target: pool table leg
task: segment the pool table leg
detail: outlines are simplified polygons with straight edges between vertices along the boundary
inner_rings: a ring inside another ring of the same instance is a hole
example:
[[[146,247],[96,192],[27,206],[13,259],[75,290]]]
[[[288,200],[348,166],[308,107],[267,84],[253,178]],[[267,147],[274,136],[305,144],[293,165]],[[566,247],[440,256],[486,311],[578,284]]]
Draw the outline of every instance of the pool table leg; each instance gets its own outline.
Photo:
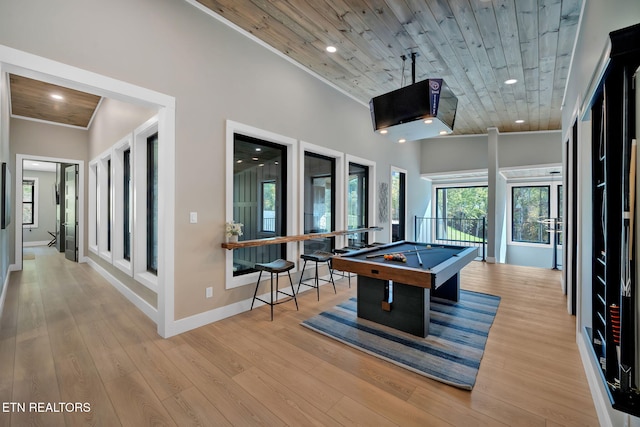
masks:
[[[435,289],[432,290],[432,296],[458,302],[460,298],[460,278],[459,274],[454,274],[454,275]]]

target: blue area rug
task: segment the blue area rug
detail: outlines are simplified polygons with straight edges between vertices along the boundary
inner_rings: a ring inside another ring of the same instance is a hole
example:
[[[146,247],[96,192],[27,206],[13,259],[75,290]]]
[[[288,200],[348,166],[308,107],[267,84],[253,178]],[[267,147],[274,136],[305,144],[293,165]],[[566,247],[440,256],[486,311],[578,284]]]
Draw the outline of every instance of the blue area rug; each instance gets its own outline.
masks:
[[[302,322],[303,326],[342,342],[353,347],[430,378],[463,389],[471,390],[474,386],[488,335],[500,302],[500,297],[462,290],[459,303],[437,298],[431,299],[431,313],[430,334],[425,338],[418,337],[369,321],[357,318],[356,299],[352,298],[327,311]]]

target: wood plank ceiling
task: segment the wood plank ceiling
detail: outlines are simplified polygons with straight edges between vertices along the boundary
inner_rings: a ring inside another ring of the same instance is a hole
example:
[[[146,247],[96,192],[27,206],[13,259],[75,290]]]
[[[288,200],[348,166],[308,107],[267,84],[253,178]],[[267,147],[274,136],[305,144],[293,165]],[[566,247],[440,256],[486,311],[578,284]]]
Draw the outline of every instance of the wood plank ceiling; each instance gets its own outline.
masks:
[[[489,127],[497,127],[501,132],[555,130],[561,128],[561,105],[583,0],[250,0],[196,0],[203,5],[329,81],[364,104],[372,98],[411,83],[410,58],[403,64],[401,57],[416,52],[416,81],[442,77],[459,99],[454,134],[484,134]],[[330,54],[325,50],[328,45],[336,46],[337,52]],[[517,79],[517,83],[509,85],[504,83],[509,79]]]
[[[12,117],[20,117],[87,129],[102,97],[24,77],[12,74],[10,76],[11,112]]]

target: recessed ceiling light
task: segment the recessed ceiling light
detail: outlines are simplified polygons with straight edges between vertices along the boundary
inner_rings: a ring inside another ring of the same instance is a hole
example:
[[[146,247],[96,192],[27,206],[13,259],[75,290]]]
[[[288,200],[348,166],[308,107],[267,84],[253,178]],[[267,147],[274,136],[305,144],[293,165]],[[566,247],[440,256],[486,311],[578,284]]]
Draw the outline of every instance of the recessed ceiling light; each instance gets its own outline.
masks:
[[[256,152],[260,152],[261,151],[261,147],[260,149],[259,147],[255,149]]]
[[[515,121],[515,123],[520,124],[524,123],[525,121],[523,119],[519,119]]]
[[[238,163],[238,164],[243,162],[243,160],[239,159],[239,161],[238,159],[236,163]]]
[[[264,165],[264,163],[259,164],[260,167],[263,167]]]
[[[64,99],[61,95],[57,94],[51,94],[50,97],[56,100],[62,100]]]
[[[260,159],[257,157],[253,157],[252,160],[257,161]]]
[[[449,133],[445,130],[443,130],[438,133],[441,135],[446,135]]]
[[[504,83],[508,85],[511,85],[517,83],[518,80],[516,79],[509,79],[504,82]]]
[[[401,143],[405,143],[406,141],[406,139],[402,138],[403,139],[399,139],[398,142]]]
[[[428,124],[430,124],[434,121],[431,119],[427,119],[423,121],[425,122],[423,123]]]
[[[384,129],[382,130],[380,130],[380,134],[387,134],[388,132],[388,130]]]
[[[331,53],[335,53],[337,50],[338,49],[334,46],[327,46],[326,48],[327,52]]]

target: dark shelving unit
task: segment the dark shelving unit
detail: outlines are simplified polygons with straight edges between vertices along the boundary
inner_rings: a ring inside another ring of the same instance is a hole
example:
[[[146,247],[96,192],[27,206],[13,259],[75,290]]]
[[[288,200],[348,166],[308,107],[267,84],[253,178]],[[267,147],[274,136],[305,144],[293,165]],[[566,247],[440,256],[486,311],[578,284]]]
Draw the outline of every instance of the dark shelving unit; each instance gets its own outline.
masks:
[[[592,134],[592,186],[593,198],[592,259],[592,320],[590,334],[592,346],[611,400],[612,406],[616,409],[640,417],[640,395],[635,373],[640,369],[635,343],[637,334],[636,313],[638,309],[635,303],[638,290],[635,274],[637,260],[633,257],[635,242],[633,237],[637,222],[629,218],[631,186],[629,176],[631,165],[632,140],[636,139],[635,106],[636,89],[633,76],[640,65],[640,24],[610,33],[611,47],[609,61],[591,106]],[[625,288],[631,289],[631,298],[623,296]]]

